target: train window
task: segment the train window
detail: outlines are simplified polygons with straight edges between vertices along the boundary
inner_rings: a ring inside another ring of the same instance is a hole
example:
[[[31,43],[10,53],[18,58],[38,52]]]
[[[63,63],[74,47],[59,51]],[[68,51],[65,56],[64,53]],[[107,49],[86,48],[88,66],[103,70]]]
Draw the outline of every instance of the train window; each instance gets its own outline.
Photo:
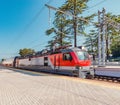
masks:
[[[31,58],[29,58],[29,61],[31,61]]]
[[[72,55],[71,57],[70,53],[66,53],[64,54],[63,55],[63,60],[72,60]]]
[[[48,57],[44,57],[44,60],[48,60]]]
[[[78,51],[77,54],[79,59],[81,60],[85,60],[89,59],[88,53],[83,51]]]

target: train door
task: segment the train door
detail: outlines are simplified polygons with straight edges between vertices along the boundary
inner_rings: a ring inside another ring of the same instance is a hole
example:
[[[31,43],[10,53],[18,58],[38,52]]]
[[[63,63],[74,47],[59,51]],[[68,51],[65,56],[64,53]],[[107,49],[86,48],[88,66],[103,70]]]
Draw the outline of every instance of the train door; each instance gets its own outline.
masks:
[[[13,67],[18,67],[19,65],[19,61],[18,57],[15,57],[13,63]]]
[[[44,57],[44,66],[48,66],[48,57]]]
[[[54,70],[59,70],[60,68],[60,55],[55,55],[54,58]]]
[[[60,55],[58,55],[56,59],[57,61],[57,70],[60,70]]]
[[[54,57],[54,71],[56,68],[56,54]]]
[[[60,54],[58,57],[58,68],[60,71]]]

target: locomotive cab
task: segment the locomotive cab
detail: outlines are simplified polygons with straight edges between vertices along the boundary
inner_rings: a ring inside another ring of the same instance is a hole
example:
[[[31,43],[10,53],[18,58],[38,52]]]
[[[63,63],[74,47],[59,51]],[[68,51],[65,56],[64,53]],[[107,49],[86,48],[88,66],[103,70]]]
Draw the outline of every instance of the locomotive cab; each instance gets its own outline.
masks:
[[[90,78],[94,77],[94,70],[90,68],[91,64],[91,62],[88,52],[79,48],[74,48],[73,50],[75,53],[76,57],[76,61],[77,61],[75,66],[76,72],[77,72],[79,77],[82,78]]]

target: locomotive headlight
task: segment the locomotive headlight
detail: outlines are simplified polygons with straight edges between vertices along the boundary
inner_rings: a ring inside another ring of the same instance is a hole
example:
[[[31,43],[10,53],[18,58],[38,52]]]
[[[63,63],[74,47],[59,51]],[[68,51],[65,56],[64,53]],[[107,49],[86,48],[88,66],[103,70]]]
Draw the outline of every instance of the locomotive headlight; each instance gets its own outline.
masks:
[[[80,66],[76,66],[75,69],[78,70],[82,69],[84,68]]]
[[[84,68],[80,66],[76,66],[76,70],[79,70]]]
[[[83,67],[79,67],[79,69],[83,69]]]

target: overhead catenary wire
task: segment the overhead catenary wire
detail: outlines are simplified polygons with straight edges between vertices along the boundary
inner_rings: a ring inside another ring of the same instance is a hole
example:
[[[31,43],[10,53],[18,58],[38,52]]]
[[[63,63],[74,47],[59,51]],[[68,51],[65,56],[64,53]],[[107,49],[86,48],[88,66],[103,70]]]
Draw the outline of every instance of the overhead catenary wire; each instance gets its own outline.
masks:
[[[85,19],[74,15],[70,13],[63,11],[57,8],[51,6],[47,4],[44,5],[46,6],[50,9],[48,10],[53,9],[54,10],[62,13],[76,18],[86,22],[87,22],[89,21]],[[93,23],[95,24],[95,22],[90,22]],[[61,31],[61,33],[62,33],[62,32]]]
[[[89,21],[84,18],[79,17],[67,12],[66,12],[54,7],[47,4],[44,5],[46,6],[50,9],[52,9],[56,11],[58,11],[64,14],[74,17],[76,17],[76,18],[86,22],[92,23],[96,25],[96,23],[94,22]],[[85,10],[88,10],[96,6],[101,4],[107,0],[104,0],[91,7]],[[108,18],[108,17],[107,16],[107,18]],[[119,26],[120,28],[120,25]]]
[[[43,11],[45,7],[43,6],[40,10],[35,16],[36,17],[32,17],[34,18],[30,21],[31,22],[27,24],[23,31],[19,34],[18,34],[17,38],[13,40],[11,44],[15,43],[16,41],[20,40],[20,39],[24,34],[30,27],[33,23],[38,17],[42,11]],[[86,19],[82,18],[79,17],[79,19],[83,20],[84,21],[88,22]],[[68,15],[72,15],[73,16],[72,14],[66,13],[62,11],[59,12],[62,12]],[[47,3],[47,4],[44,5],[50,4],[48,3],[52,2],[52,0],[49,0]],[[58,9],[57,8],[57,10],[58,10]],[[78,17],[77,16],[77,18],[78,18]],[[50,20],[49,21],[50,23]],[[61,31],[61,33],[62,33],[62,32]],[[32,43],[32,42],[31,41],[31,43]]]
[[[54,7],[50,6],[46,4],[44,5],[46,6],[50,9],[51,8],[62,13],[67,14],[65,15],[70,15],[74,17],[75,17],[77,16],[75,16],[71,14],[60,10]],[[88,22],[87,20],[83,18],[77,17],[77,18],[81,19],[80,20]],[[65,33],[58,31],[60,33],[65,34]],[[99,2],[102,3],[104,1]],[[37,18],[38,13],[36,16]],[[93,21],[92,23],[94,23]],[[97,4],[96,3],[96,5],[97,5]],[[31,21],[31,23],[32,23],[32,22]]]
[[[89,22],[87,20],[83,18],[77,17],[78,18],[84,21]],[[30,26],[29,25],[32,24],[32,21],[28,24],[28,29]],[[67,12],[67,16],[68,15],[74,16],[68,13]],[[37,14],[36,16],[35,20],[37,18]],[[65,13],[66,15],[66,13],[62,11],[64,13]],[[33,21],[34,23],[34,18]],[[52,0],[48,0],[50,1]],[[61,33],[63,33],[62,31]],[[58,10],[58,9],[57,8],[57,10]],[[38,16],[39,16],[39,15],[38,14]],[[93,23],[93,22],[92,21],[92,23]],[[26,29],[27,29],[27,28],[26,27]],[[65,33],[64,32],[64,34],[65,34]]]
[[[63,11],[59,9],[54,7],[47,4],[45,4],[45,6],[52,9],[60,12],[67,15],[74,17],[76,17],[76,18],[86,22],[87,22],[89,21],[85,19],[74,15],[70,13],[66,12]]]
[[[33,48],[44,45],[46,42],[44,42],[39,44],[38,44],[31,47],[29,48]]]
[[[13,45],[13,43],[16,43],[16,41],[20,40],[20,39],[23,35],[29,28],[33,23],[37,19],[41,12],[44,10],[44,7],[41,8],[40,11],[35,15],[35,17],[33,17],[33,19],[30,21],[30,23],[27,24],[23,31],[20,34],[18,34],[17,38],[12,41],[12,45]],[[49,4],[52,0],[50,0],[46,3]],[[65,34],[65,33],[61,32],[62,33]],[[33,43],[33,42],[30,42]],[[60,31],[59,31],[60,32]],[[11,45],[10,46],[11,46]]]
[[[64,11],[58,10],[57,8],[53,8],[56,10],[66,14]],[[88,21],[82,18],[76,17],[84,21]],[[65,33],[58,31],[56,32],[60,33],[65,34]],[[37,44],[39,45],[33,46],[36,47],[40,45],[43,45],[41,44]],[[74,15],[69,14],[72,16]],[[69,15],[68,12],[67,15]],[[47,6],[48,6],[48,5],[47,4]],[[50,9],[50,8],[49,7],[49,9]],[[93,22],[92,21],[92,23],[93,23]]]

